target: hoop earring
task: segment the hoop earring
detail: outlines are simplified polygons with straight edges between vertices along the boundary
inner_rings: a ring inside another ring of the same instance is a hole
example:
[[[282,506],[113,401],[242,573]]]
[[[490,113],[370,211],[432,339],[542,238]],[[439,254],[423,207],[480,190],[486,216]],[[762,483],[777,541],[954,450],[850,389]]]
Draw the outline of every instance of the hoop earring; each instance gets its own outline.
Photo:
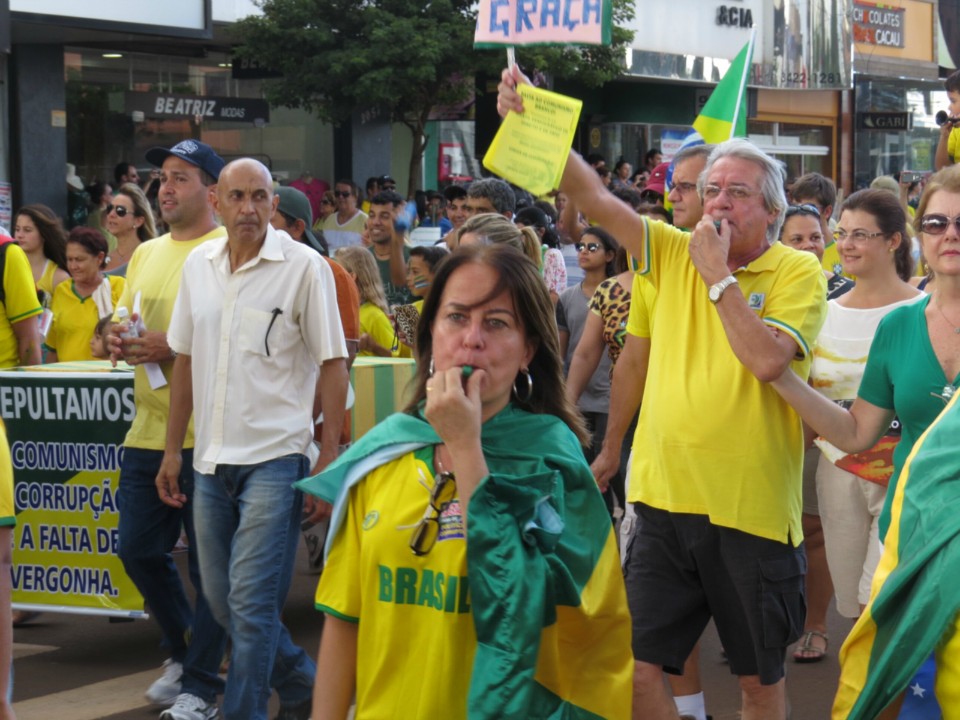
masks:
[[[532,376],[528,368],[521,368],[520,373],[526,378],[527,390],[525,396],[521,397],[521,395],[517,388],[516,379],[513,384],[513,393],[515,397],[519,402],[524,403],[529,402],[533,394],[534,384]]]
[[[434,360],[432,356],[431,357],[428,368],[428,377],[433,377],[435,371]]]

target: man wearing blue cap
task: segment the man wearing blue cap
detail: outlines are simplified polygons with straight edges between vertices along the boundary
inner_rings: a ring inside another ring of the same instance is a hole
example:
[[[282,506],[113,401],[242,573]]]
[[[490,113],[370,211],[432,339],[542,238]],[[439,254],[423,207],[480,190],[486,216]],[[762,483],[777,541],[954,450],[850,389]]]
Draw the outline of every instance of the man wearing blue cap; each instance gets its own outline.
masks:
[[[217,694],[223,693],[223,681],[217,676],[225,645],[225,633],[213,617],[201,590],[191,501],[182,508],[166,506],[157,495],[155,480],[163,455],[170,404],[169,384],[175,355],[167,343],[167,331],[186,258],[197,245],[226,234],[217,223],[209,199],[225,162],[206,143],[187,139],[170,148],[152,148],[145,158],[161,170],[158,200],[161,215],[171,232],[140,245],[129,260],[126,287],[118,305],[134,313],[136,296],[140,296],[139,313],[146,329],[137,338],[120,338],[127,325],[113,326],[109,339],[113,361],[121,357],[135,367],[134,390],[136,413],[125,442],[118,493],[119,511],[119,555],[129,576],[134,582],[160,626],[164,642],[172,655],[164,664],[164,674],[147,689],[146,697],[153,704],[171,706],[161,714],[161,720],[208,720],[217,716]],[[197,597],[193,610],[170,554],[179,537],[182,523],[188,538],[188,569]],[[185,462],[179,485],[188,498],[192,500],[194,483],[191,462]],[[192,455],[193,433],[191,421],[183,453]]]

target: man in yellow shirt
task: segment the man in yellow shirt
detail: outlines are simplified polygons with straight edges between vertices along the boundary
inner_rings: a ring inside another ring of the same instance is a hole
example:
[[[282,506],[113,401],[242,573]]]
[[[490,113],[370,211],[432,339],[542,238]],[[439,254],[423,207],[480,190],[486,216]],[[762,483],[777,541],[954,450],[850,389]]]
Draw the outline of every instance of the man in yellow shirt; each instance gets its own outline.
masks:
[[[161,714],[161,720],[186,720],[217,717],[217,696],[225,687],[218,674],[225,644],[225,633],[214,618],[201,590],[192,501],[180,510],[165,505],[158,496],[155,480],[163,456],[170,405],[170,381],[175,354],[167,344],[167,333],[186,258],[198,245],[226,234],[217,223],[208,198],[225,163],[210,146],[198,141],[186,140],[169,149],[152,148],[145,158],[161,169],[158,199],[162,216],[171,232],[138,246],[128,264],[126,288],[118,304],[133,313],[135,297],[139,295],[142,320],[147,330],[138,338],[120,339],[118,326],[113,326],[108,340],[114,360],[122,357],[135,368],[134,386],[136,414],[125,440],[119,484],[119,554],[125,569],[145,599],[157,621],[172,656],[164,664],[164,674],[147,689],[146,696],[152,704],[171,706]],[[179,538],[182,524],[188,536],[188,570],[198,598],[193,609],[186,595],[181,579],[170,553]],[[194,479],[190,463],[185,463],[179,484],[188,498],[193,499]],[[164,383],[152,382],[147,368],[150,363],[158,364]],[[187,434],[185,456],[193,451],[192,421]]]
[[[640,522],[626,558],[625,574],[634,625],[634,718],[677,720],[678,712],[664,689],[661,671],[679,672],[710,618],[714,619],[733,671],[739,678],[745,720],[785,720],[784,656],[787,646],[798,638],[803,625],[805,560],[800,519],[803,440],[800,419],[769,384],[791,365],[805,378],[810,364],[809,348],[820,329],[825,313],[825,279],[816,258],[776,243],[787,205],[780,166],[746,140],[734,139],[716,147],[697,183],[705,213],[691,234],[635,214],[604,188],[595,172],[574,152],[568,158],[560,188],[590,217],[614,235],[635,258],[659,294],[652,325],[649,377],[641,410],[629,501],[635,503]],[[515,84],[526,81],[515,67],[503,73],[498,100],[500,113],[524,110]]]

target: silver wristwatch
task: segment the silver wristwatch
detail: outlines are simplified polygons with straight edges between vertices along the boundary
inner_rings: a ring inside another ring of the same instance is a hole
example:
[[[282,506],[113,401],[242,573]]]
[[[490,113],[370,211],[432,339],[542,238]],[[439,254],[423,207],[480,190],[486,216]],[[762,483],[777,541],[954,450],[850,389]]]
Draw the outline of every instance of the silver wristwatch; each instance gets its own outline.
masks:
[[[732,285],[738,283],[737,279],[732,275],[729,275],[713,285],[709,288],[708,295],[709,298],[712,303],[716,304],[721,298],[726,289]]]

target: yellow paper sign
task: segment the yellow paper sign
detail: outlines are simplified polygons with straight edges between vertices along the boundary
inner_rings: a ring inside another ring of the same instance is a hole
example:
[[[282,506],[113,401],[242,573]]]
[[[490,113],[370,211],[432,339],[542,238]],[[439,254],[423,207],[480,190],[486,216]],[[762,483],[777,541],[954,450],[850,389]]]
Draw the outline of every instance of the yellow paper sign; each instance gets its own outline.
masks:
[[[521,114],[510,112],[506,117],[483,159],[483,165],[492,172],[537,196],[546,194],[559,186],[582,107],[582,101],[524,84],[517,87],[523,101],[525,111]]]

